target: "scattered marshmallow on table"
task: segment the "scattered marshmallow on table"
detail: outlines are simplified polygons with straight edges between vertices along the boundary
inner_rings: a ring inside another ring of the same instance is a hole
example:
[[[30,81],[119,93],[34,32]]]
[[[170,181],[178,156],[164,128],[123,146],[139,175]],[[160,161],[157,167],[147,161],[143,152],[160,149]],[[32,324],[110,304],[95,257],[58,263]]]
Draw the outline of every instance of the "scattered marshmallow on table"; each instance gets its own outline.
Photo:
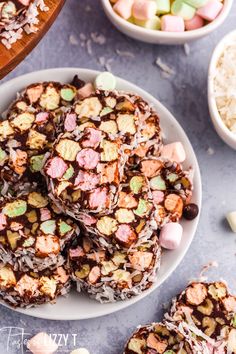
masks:
[[[43,332],[40,332],[32,338],[27,342],[27,348],[34,354],[52,354],[56,352],[58,348],[58,346],[47,333]]]
[[[233,232],[236,233],[236,211],[234,211],[229,213],[228,213],[226,217],[229,224]]]
[[[90,354],[88,350],[85,348],[81,348],[73,350],[70,354]]]
[[[223,3],[218,0],[210,0],[205,6],[200,8],[197,10],[197,14],[207,21],[213,21],[218,15],[222,9],[223,7]]]
[[[185,23],[185,28],[187,31],[191,30],[195,30],[204,26],[204,22],[203,18],[199,17],[201,16],[196,15],[190,20],[186,20]]]
[[[160,246],[166,249],[173,250],[178,248],[181,242],[183,232],[183,228],[182,227],[179,223],[175,222],[172,222],[165,225],[164,225],[160,233],[159,239],[160,241]]]
[[[168,144],[163,146],[161,153],[161,157],[165,158],[169,160],[174,161],[178,163],[180,163],[184,162],[186,158],[186,154],[183,146],[181,142],[176,142],[174,143]]]

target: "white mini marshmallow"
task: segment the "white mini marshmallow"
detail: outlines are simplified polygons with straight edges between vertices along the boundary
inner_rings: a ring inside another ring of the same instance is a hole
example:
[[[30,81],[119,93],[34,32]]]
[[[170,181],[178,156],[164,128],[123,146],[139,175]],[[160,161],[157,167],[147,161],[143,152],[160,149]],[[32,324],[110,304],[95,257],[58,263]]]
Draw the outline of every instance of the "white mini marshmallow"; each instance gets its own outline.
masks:
[[[85,348],[80,348],[78,349],[74,350],[69,354],[90,354],[88,350]]]
[[[52,354],[56,352],[58,348],[58,346],[47,333],[43,332],[40,332],[32,338],[27,342],[27,348],[34,354]]]
[[[183,232],[183,228],[182,227],[179,223],[175,222],[172,222],[165,225],[164,225],[160,233],[159,239],[160,243],[160,246],[166,249],[173,250],[178,248],[181,242]]]
[[[229,213],[228,213],[226,217],[229,224],[233,232],[236,233],[236,211],[234,211]]]
[[[168,144],[164,146],[161,152],[161,157],[165,158],[169,160],[174,161],[178,163],[180,163],[184,162],[186,158],[186,154],[183,146],[181,142],[176,142],[174,143]]]

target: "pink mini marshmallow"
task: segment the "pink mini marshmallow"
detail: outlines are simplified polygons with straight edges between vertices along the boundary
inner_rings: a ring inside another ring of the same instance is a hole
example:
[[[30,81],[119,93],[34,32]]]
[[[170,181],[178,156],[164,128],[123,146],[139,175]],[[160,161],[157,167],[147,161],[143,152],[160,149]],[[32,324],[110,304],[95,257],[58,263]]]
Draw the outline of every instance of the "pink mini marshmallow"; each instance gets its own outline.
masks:
[[[40,332],[28,341],[27,346],[28,349],[34,354],[52,354],[56,352],[58,348],[58,346],[47,333],[41,332]]]
[[[30,0],[18,0],[21,4],[25,6],[29,6],[30,2]]]
[[[90,96],[94,91],[94,86],[90,83],[88,83],[80,89],[78,91],[78,95],[80,99],[85,98]]]
[[[161,247],[165,248],[166,249],[173,250],[178,248],[181,242],[183,232],[183,228],[182,227],[179,223],[173,222],[172,222],[163,226],[163,227],[160,233],[159,239]]]
[[[7,222],[6,216],[2,213],[0,213],[0,231],[4,230],[6,228]]]
[[[182,163],[186,158],[186,154],[183,146],[181,142],[176,142],[174,143],[168,144],[164,146],[161,152],[161,157],[178,163]]]
[[[211,0],[204,6],[198,9],[196,13],[198,15],[204,19],[208,21],[213,21],[218,15],[222,9],[223,7],[223,3],[217,0]]]
[[[188,30],[186,31],[195,30],[204,26],[204,22],[203,18],[197,15],[196,15],[190,20],[186,20],[185,23],[185,29]]]
[[[47,121],[49,117],[49,113],[47,112],[39,112],[36,116],[35,122],[38,123],[42,123]]]
[[[51,213],[49,209],[47,208],[40,208],[40,220],[42,221],[46,221],[50,219],[51,219]]]
[[[89,197],[89,205],[91,209],[95,209],[99,207],[103,208],[104,207],[105,207],[108,201],[108,197],[107,190],[104,186],[104,188],[100,188],[100,187],[92,191]]]
[[[184,32],[185,28],[184,22],[183,18],[179,16],[169,15],[163,15],[161,19],[161,29],[162,31],[173,32]]]
[[[159,204],[163,202],[164,198],[164,193],[161,191],[153,191],[152,194],[153,200],[155,204]]]
[[[99,161],[99,153],[90,148],[86,148],[82,150],[77,154],[76,160],[78,163],[80,167],[87,169],[94,169],[97,165]]]
[[[67,165],[62,158],[58,157],[54,157],[49,163],[49,164],[46,169],[46,173],[52,178],[60,178],[63,176],[67,169],[68,168]]]
[[[138,20],[147,20],[153,18],[156,14],[157,10],[157,6],[155,2],[151,0],[135,0],[133,5],[132,12],[133,17]]]
[[[65,120],[64,125],[65,130],[69,132],[73,131],[76,127],[76,114],[72,113],[67,113]]]
[[[132,7],[134,3],[134,0],[118,0],[115,4],[113,8],[115,12],[119,14],[123,19],[128,20],[132,15]]]
[[[81,190],[86,191],[92,190],[93,189],[99,184],[100,180],[99,176],[96,174],[85,172],[80,170],[75,180],[75,186],[78,186]]]

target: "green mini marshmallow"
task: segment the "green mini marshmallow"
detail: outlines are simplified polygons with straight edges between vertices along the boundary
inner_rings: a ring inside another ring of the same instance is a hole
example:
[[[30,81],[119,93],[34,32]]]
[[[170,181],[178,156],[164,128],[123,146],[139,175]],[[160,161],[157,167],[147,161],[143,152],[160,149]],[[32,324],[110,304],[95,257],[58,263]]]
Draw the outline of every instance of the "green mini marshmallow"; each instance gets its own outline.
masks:
[[[59,231],[61,235],[63,235],[71,231],[72,229],[72,227],[70,225],[63,221],[60,221],[59,226]]]
[[[0,163],[4,162],[5,158],[6,160],[7,155],[3,149],[1,147],[0,149]]]
[[[234,328],[235,327],[236,329],[236,316],[235,314],[232,320],[232,324]]]
[[[163,353],[165,354],[174,354],[177,353],[172,350],[168,350]]]
[[[155,0],[157,5],[157,14],[160,15],[166,14],[170,12],[170,0]]]
[[[171,12],[173,15],[182,17],[185,20],[191,20],[194,16],[196,12],[196,9],[183,1],[184,0],[175,0],[172,4],[171,8]]]
[[[39,155],[35,156],[32,156],[30,159],[30,170],[33,172],[40,172],[42,169],[44,165],[43,162],[45,155]]]
[[[209,1],[210,0],[184,0],[184,2],[197,9],[205,6]]]
[[[16,201],[6,204],[2,211],[3,214],[6,215],[11,218],[17,217],[25,214],[27,210],[27,203],[23,200],[16,200]]]
[[[158,190],[162,191],[166,190],[166,186],[165,182],[161,176],[157,176],[153,178],[150,181],[150,187],[154,190]]]
[[[64,100],[69,102],[73,100],[76,94],[76,92],[71,88],[63,88],[62,90],[61,88],[60,94],[63,100]]]
[[[178,175],[174,173],[169,173],[171,174],[167,175],[166,179],[170,182],[174,182],[178,179]]]
[[[112,74],[109,72],[102,72],[96,77],[95,82],[94,84],[96,89],[102,90],[106,90],[111,91],[115,89],[116,87],[116,77]]]
[[[69,180],[74,174],[74,169],[72,165],[71,164],[69,168],[68,168],[63,176],[64,181],[65,180]]]
[[[43,222],[40,227],[40,230],[43,231],[44,234],[51,234],[51,235],[55,233],[56,228],[56,224],[55,220],[48,220],[44,222]]]
[[[133,212],[137,215],[141,217],[146,216],[148,213],[150,209],[150,203],[147,201],[143,199],[140,199],[139,201],[138,208]]]
[[[100,113],[100,115],[99,113],[100,117],[104,116],[112,112],[114,112],[112,111],[114,110],[109,107],[104,107]]]
[[[134,194],[138,194],[141,190],[143,186],[144,182],[144,178],[141,176],[135,176],[131,178],[130,183],[130,188],[133,192]]]
[[[136,19],[135,20],[135,24],[139,26],[143,27],[147,29],[156,30],[160,30],[161,28],[161,21],[159,17],[158,16],[154,16],[154,17],[148,20],[144,21]]]

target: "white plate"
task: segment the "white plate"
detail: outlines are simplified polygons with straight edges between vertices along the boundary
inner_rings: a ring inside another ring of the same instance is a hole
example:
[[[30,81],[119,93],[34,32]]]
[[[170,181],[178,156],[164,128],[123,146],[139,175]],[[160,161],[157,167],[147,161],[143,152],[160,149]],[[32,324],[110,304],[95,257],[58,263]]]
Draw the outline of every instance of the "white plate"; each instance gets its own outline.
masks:
[[[182,221],[182,225],[184,230],[183,237],[180,247],[177,250],[163,253],[161,268],[157,276],[156,282],[151,288],[140,295],[129,300],[121,302],[106,304],[102,304],[90,299],[86,295],[78,294],[72,291],[67,298],[60,298],[55,305],[43,305],[37,308],[23,309],[16,309],[18,312],[35,317],[56,320],[76,320],[93,318],[109,314],[125,308],[135,303],[145,297],[162,284],[166,280],[179,264],[185,255],[193,239],[198,223],[199,217],[192,221]],[[158,101],[149,94],[138,87],[122,79],[117,78],[117,89],[123,90],[136,93],[144,98],[148,102],[153,104],[159,114],[161,122],[161,126],[167,141],[172,142],[177,141],[181,141],[185,148],[187,156],[185,167],[193,167],[195,171],[193,200],[201,209],[201,178],[198,163],[192,147],[185,133],[179,124],[169,111]],[[78,74],[80,78],[86,81],[93,81],[98,73],[91,70],[75,68],[60,68],[56,69],[52,69],[35,72],[21,76],[3,84],[0,87],[0,112],[6,110],[11,101],[15,98],[16,92],[21,90],[26,86],[35,82],[46,81],[59,81],[65,83],[71,81],[74,75]]]

